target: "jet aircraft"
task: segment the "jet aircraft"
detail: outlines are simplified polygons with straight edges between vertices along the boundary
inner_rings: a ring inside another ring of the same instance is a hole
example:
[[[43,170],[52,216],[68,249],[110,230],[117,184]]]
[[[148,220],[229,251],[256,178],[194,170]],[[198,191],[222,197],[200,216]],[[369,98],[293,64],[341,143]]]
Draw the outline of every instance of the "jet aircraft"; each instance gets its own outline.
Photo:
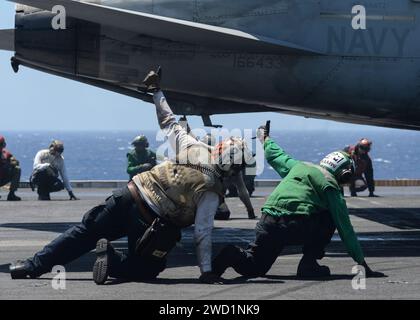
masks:
[[[297,115],[355,123],[420,130],[420,120],[420,5],[420,0],[357,0],[240,0],[235,1],[209,0],[17,0],[14,30],[0,30],[0,49],[13,51],[12,66],[16,72],[23,66],[138,98],[150,102],[152,98],[142,92],[142,80],[147,72],[160,64],[165,74],[162,85],[175,112],[182,115],[201,115],[207,125],[211,125],[210,114],[274,111]],[[364,21],[355,28],[354,21],[359,18]],[[355,6],[362,7],[364,11],[354,12]],[[55,29],[54,21],[65,25]],[[365,13],[362,18],[356,16]]]

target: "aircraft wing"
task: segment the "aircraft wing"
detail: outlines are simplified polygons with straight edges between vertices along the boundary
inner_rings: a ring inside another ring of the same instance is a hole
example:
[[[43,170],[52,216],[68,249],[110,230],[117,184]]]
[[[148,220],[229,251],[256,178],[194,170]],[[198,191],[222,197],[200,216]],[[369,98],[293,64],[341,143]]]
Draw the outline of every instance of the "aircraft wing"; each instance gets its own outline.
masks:
[[[14,29],[10,29],[12,30],[0,30],[0,50],[13,51],[14,51]]]
[[[76,18],[101,24],[132,31],[145,35],[153,37],[217,48],[227,51],[239,51],[253,53],[282,54],[294,54],[309,55],[322,54],[308,48],[304,48],[293,43],[251,34],[237,30],[188,21],[139,12],[130,10],[120,9],[95,3],[90,3],[82,1],[66,0],[7,0],[50,11],[54,5],[61,5],[65,7],[67,15]]]

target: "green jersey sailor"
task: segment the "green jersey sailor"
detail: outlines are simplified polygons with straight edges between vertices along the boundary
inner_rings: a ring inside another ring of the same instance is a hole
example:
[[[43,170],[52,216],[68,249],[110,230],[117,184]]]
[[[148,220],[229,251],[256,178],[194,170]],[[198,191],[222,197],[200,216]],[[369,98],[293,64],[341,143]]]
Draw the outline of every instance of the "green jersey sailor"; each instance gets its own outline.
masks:
[[[348,154],[339,150],[328,155],[317,165],[296,160],[289,155],[269,137],[264,127],[258,132],[258,137],[264,145],[265,155],[268,162],[283,179],[273,192],[268,198],[262,209],[262,216],[255,229],[256,239],[246,250],[232,245],[226,247],[214,258],[212,270],[216,276],[221,276],[228,267],[233,267],[235,271],[244,276],[251,277],[263,276],[267,273],[285,246],[290,245],[303,245],[303,256],[297,268],[297,277],[326,277],[330,275],[330,269],[326,266],[320,266],[316,260],[323,259],[325,252],[325,248],[330,241],[336,229],[349,254],[357,264],[362,265],[365,269],[367,277],[383,277],[383,273],[371,271],[366,262],[361,247],[351,224],[346,203],[340,191],[340,186],[349,182],[354,172],[353,162]]]
[[[142,135],[135,137],[131,144],[135,148],[127,154],[128,165],[127,168],[127,172],[131,180],[135,176],[140,173],[148,171],[153,168],[156,164],[156,154],[149,149],[149,143],[147,137]]]

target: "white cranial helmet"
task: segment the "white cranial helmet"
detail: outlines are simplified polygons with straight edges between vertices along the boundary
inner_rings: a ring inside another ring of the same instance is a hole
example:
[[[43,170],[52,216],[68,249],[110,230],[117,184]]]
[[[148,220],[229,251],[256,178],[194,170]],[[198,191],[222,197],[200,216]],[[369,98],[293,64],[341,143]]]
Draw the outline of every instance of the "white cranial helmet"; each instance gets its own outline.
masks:
[[[332,174],[333,174],[339,184],[344,184],[349,182],[352,177],[354,173],[354,165],[353,161],[349,155],[345,152],[341,151],[337,151],[329,154],[320,162],[320,166],[324,168]]]
[[[240,138],[232,137],[225,140],[215,146],[212,156],[213,163],[217,165],[223,172],[238,172],[245,167],[246,163],[252,163],[253,159],[252,154],[245,141]]]

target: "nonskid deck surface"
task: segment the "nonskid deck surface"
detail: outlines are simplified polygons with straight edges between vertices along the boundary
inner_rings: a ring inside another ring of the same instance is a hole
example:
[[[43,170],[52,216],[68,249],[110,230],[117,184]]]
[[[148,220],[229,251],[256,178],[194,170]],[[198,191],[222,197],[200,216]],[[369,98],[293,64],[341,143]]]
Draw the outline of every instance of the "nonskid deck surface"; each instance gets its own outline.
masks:
[[[75,193],[82,200],[69,202],[65,192],[55,194],[51,202],[36,202],[36,194],[24,189],[19,193],[24,201],[17,203],[4,201],[7,195],[1,190],[0,209],[0,292],[0,299],[223,299],[370,299],[420,299],[420,187],[387,187],[377,189],[378,198],[369,198],[362,194],[356,198],[346,198],[351,214],[351,219],[372,268],[386,273],[389,278],[367,279],[365,290],[354,290],[352,286],[354,262],[347,254],[339,238],[335,235],[322,262],[330,267],[333,274],[331,278],[318,281],[297,279],[294,274],[301,255],[299,247],[287,247],[265,277],[247,280],[237,278],[237,274],[231,268],[224,276],[232,282],[222,286],[203,285],[198,282],[199,270],[196,266],[196,259],[191,228],[184,230],[181,244],[171,253],[167,268],[156,281],[148,283],[135,283],[113,282],[109,285],[99,287],[92,282],[93,251],[66,266],[66,290],[56,290],[51,287],[54,274],[47,274],[36,280],[11,280],[8,271],[8,264],[12,261],[30,256],[69,227],[78,223],[85,212],[111,194],[111,189],[76,189]],[[226,200],[232,212],[231,221],[217,221],[213,236],[213,251],[218,252],[223,245],[230,244],[245,246],[254,238],[254,228],[257,220],[248,220],[245,208],[238,198],[230,198]],[[257,188],[252,200],[257,213],[272,188]],[[123,251],[127,246],[125,238],[113,243]]]

